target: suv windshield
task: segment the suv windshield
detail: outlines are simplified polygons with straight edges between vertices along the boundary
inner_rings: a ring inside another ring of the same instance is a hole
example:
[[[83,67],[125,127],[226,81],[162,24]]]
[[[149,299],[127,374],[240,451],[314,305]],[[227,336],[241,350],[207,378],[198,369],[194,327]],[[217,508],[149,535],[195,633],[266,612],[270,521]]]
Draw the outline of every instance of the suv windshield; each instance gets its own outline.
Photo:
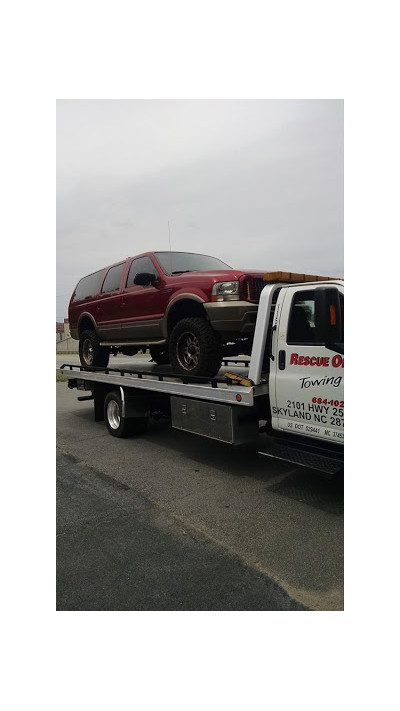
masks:
[[[205,254],[193,254],[190,252],[155,252],[154,255],[160,265],[163,272],[169,276],[176,274],[182,274],[185,272],[209,272],[222,269],[231,269],[231,267],[215,257],[209,257]]]
[[[231,267],[218,259],[210,256],[192,253],[176,252],[156,252],[154,254],[164,273],[169,276],[186,272],[199,271],[210,271],[231,269]]]

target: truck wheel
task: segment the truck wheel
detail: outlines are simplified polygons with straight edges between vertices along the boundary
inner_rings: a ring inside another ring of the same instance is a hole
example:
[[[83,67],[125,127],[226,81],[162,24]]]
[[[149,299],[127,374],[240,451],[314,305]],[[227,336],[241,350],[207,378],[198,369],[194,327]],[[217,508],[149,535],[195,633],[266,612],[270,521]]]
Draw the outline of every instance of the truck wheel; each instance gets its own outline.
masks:
[[[104,401],[104,417],[107,428],[111,435],[117,437],[124,437],[128,435],[129,431],[128,420],[122,416],[122,403],[120,394],[114,391],[107,394]]]
[[[126,437],[131,434],[140,434],[144,432],[147,427],[148,421],[148,417],[126,418],[122,416],[122,403],[120,394],[114,391],[107,394],[104,403],[104,417],[107,428],[109,432],[112,436],[121,438]]]
[[[104,367],[108,366],[109,356],[109,348],[99,345],[100,341],[96,333],[90,329],[82,333],[79,340],[79,353],[80,361],[83,366]]]
[[[214,377],[221,367],[222,353],[222,346],[221,341],[205,318],[184,318],[176,324],[171,333],[169,344],[170,363],[175,371],[188,375]]]
[[[150,347],[150,354],[152,359],[156,364],[160,365],[169,364],[170,361],[169,356],[168,349],[167,345],[163,346],[156,346]]]

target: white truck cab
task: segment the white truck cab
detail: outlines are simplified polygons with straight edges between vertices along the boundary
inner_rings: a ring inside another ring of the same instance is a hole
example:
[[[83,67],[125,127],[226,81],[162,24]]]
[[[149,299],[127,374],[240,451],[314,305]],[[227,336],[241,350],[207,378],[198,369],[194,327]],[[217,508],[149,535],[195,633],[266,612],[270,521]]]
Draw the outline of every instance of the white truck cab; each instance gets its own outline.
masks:
[[[307,281],[307,275],[294,275],[294,280],[302,276],[306,283],[278,285],[277,273],[273,273],[274,283],[264,289],[260,299],[259,314],[260,318],[257,322],[253,348],[254,360],[250,365],[249,377],[256,383],[262,381],[263,371],[269,368],[269,392],[272,429],[335,442],[343,442],[344,390],[344,284],[342,280],[316,281]],[[263,350],[265,355],[261,364],[255,355]]]
[[[318,439],[343,440],[344,384],[343,332],[341,324],[343,324],[343,292],[340,284],[328,288],[337,291],[339,308],[334,317],[339,320],[338,341],[327,342],[323,335],[319,335],[316,318],[318,297],[321,292],[325,294],[327,288],[317,284],[283,289],[279,312],[274,333],[276,355],[270,377],[270,393],[272,425],[275,429],[290,431]]]

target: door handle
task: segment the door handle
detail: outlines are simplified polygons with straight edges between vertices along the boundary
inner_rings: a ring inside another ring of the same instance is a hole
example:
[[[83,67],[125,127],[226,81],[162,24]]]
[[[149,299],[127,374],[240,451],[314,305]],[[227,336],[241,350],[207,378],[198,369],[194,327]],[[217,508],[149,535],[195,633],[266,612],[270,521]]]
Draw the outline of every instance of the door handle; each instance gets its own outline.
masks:
[[[279,351],[278,362],[278,366],[280,370],[281,370],[285,369],[286,363],[286,352],[285,350],[281,350]]]

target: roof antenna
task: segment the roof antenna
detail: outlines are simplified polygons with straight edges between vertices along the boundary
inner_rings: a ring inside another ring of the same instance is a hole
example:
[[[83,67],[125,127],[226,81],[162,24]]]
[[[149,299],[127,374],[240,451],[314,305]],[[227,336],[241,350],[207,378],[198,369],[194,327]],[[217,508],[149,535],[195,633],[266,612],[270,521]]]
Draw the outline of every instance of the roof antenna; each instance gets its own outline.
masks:
[[[168,227],[169,239],[170,257],[170,272],[172,273],[173,268],[172,263],[172,257],[171,242],[170,223],[169,219],[168,221]]]
[[[170,222],[168,219],[168,226],[169,240],[169,244],[170,252],[172,251],[171,248],[171,241],[170,226]]]

